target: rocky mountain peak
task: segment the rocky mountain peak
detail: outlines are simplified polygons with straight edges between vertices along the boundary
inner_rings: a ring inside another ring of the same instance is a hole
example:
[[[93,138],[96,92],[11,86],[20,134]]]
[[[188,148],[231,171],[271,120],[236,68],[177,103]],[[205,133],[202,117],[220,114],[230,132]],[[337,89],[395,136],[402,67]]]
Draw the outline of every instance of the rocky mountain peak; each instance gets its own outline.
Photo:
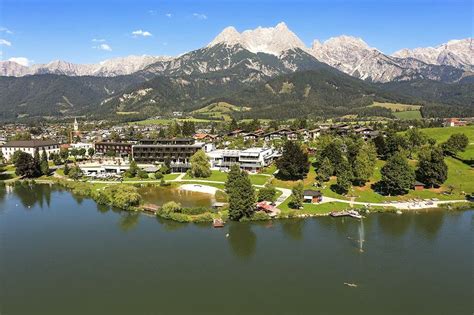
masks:
[[[283,52],[287,50],[298,48],[305,50],[307,49],[305,45],[287,26],[283,21],[274,27],[262,27],[260,26],[252,30],[246,30],[240,33],[233,27],[227,27],[207,46],[210,47],[224,43],[230,45],[234,45],[239,44],[246,49],[252,52],[257,53],[262,52],[278,56]]]

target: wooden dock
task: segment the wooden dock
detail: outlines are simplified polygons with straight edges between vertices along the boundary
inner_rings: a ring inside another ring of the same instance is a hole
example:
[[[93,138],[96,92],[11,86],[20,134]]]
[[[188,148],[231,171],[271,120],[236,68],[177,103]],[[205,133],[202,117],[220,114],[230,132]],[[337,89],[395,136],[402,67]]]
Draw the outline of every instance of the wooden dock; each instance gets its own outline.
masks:
[[[159,211],[160,207],[158,205],[150,204],[144,204],[142,207],[143,211],[150,213],[155,214]]]
[[[362,217],[357,211],[351,210],[345,210],[341,211],[334,211],[329,214],[333,217],[343,217],[347,216],[359,219],[363,218]]]

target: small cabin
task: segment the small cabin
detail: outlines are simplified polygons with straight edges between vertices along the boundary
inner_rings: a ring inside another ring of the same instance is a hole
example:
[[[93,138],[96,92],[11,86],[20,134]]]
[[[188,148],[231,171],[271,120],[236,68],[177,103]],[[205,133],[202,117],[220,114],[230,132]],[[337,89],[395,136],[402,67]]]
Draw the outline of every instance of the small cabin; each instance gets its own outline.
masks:
[[[304,202],[309,203],[318,203],[322,201],[322,195],[320,191],[312,190],[304,190]]]
[[[421,182],[417,181],[415,181],[414,185],[414,189],[418,191],[423,190],[424,190],[425,186],[425,184]]]

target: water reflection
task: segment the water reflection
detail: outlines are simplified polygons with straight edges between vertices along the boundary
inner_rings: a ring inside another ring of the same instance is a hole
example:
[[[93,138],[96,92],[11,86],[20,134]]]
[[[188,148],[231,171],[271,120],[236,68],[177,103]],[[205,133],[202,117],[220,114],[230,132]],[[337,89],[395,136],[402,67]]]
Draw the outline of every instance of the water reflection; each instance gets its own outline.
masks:
[[[122,212],[120,218],[119,222],[119,226],[122,231],[127,232],[135,228],[137,225],[140,215],[138,212]]]
[[[247,259],[251,257],[255,254],[256,246],[256,235],[252,229],[252,223],[242,223],[231,223],[229,227],[229,235],[227,239],[231,249],[235,256],[240,258]]]
[[[445,211],[440,210],[438,211],[431,211],[422,215],[416,215],[414,219],[415,226],[415,230],[429,239],[435,238],[438,232],[443,224],[445,213]]]
[[[364,220],[361,219],[358,227],[358,231],[359,239],[358,238],[359,250],[360,252],[364,252],[363,245],[364,247],[365,237]]]
[[[47,185],[31,185],[25,182],[20,183],[16,183],[12,188],[12,192],[18,197],[18,199],[23,206],[28,209],[38,204],[41,209],[45,206],[49,207],[51,202],[51,186]]]
[[[283,220],[281,224],[282,228],[282,230],[286,236],[293,240],[302,240],[303,238],[303,228],[305,224],[305,219],[291,219],[293,220],[287,219],[289,220]]]
[[[404,214],[400,215],[389,213],[384,213],[377,216],[378,220],[378,224],[382,231],[387,234],[392,236],[399,237],[405,234],[409,228],[412,223],[413,219],[413,214]]]
[[[110,206],[102,204],[96,203],[96,207],[97,211],[101,213],[105,213],[109,211],[110,210]]]
[[[156,216],[156,220],[161,224],[166,231],[175,231],[183,228],[189,225],[188,223],[183,223],[171,220],[169,220]]]

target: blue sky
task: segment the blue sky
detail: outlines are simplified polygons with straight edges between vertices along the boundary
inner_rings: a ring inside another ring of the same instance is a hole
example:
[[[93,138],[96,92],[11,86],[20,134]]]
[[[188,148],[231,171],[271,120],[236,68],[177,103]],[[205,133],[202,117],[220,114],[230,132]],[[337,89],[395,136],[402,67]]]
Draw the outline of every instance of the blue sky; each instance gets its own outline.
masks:
[[[398,49],[437,45],[451,39],[473,37],[473,0],[455,0],[436,1],[416,0],[351,0],[302,1],[278,0],[242,0],[238,1],[224,0],[190,1],[94,0],[0,0],[0,46],[3,61],[13,57],[23,57],[35,63],[42,63],[57,59],[80,63],[93,63],[109,58],[134,54],[175,55],[205,46],[226,26],[233,25],[240,31],[261,26],[273,26],[282,21],[308,45],[315,39],[323,40],[343,34],[361,37],[370,45],[386,53],[392,53]]]

